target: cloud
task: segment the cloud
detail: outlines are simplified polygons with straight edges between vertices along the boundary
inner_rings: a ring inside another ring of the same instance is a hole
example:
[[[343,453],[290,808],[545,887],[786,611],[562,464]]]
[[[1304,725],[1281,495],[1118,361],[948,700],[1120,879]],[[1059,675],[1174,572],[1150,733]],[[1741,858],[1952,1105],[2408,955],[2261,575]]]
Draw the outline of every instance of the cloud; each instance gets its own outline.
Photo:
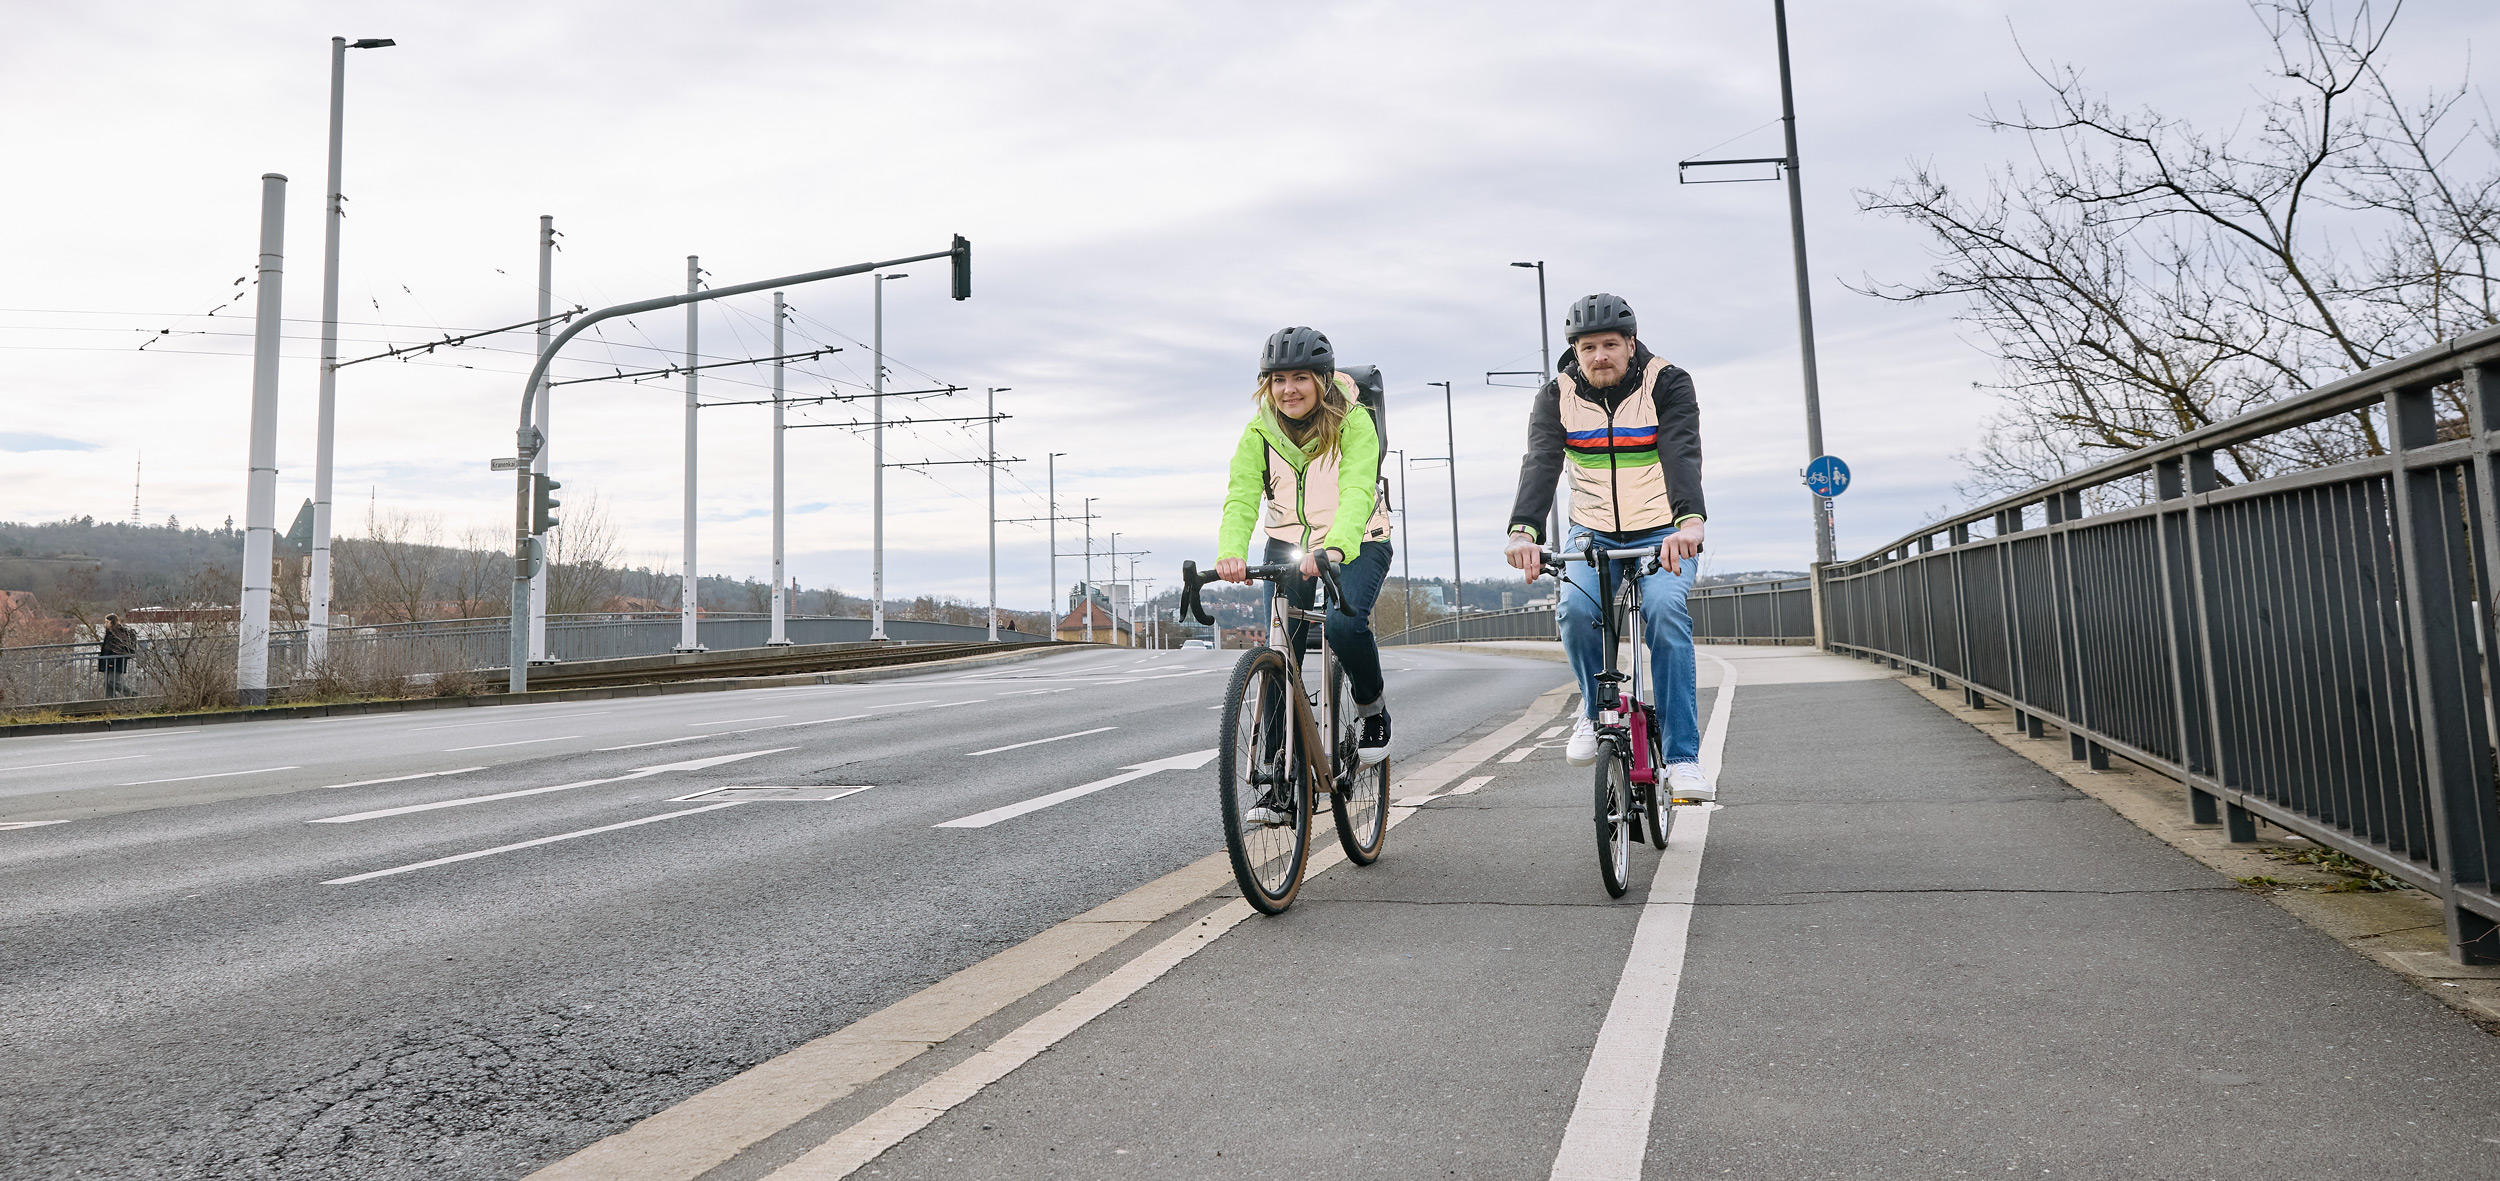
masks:
[[[100,445],[52,435],[26,432],[0,431],[0,451],[19,453],[45,451],[97,451]]]

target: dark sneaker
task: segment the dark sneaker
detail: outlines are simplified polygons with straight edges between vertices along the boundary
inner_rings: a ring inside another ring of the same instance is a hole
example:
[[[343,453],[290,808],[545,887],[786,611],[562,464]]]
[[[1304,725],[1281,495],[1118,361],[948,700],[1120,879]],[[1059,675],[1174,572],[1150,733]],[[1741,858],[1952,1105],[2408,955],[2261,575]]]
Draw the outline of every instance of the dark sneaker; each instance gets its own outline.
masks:
[[[1363,717],[1360,737],[1357,747],[1359,760],[1364,766],[1374,765],[1387,758],[1391,737],[1391,722],[1388,714],[1384,712]]]

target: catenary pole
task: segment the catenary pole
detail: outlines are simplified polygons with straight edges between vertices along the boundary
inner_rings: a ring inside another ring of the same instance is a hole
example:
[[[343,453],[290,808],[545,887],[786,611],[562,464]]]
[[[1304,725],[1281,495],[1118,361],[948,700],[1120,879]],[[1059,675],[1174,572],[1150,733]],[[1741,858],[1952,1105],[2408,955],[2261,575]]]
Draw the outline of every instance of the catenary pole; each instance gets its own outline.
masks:
[[[542,215],[539,221],[538,317],[537,344],[543,354],[551,332],[552,300],[552,258],[555,234],[551,215]],[[546,622],[550,573],[542,540],[541,560],[531,580],[529,626],[529,658],[534,663],[547,663]],[[542,389],[536,407],[536,425],[542,442],[532,460],[531,471],[542,476],[549,471],[548,435],[552,414],[551,390]]]
[[[988,387],[985,397],[985,413],[987,436],[987,459],[985,464],[988,488],[988,548],[989,580],[988,641],[998,642],[996,504],[995,395],[999,387]]]
[[[1785,169],[1791,216],[1793,253],[1800,339],[1809,461],[1823,455],[1822,427],[1820,422],[1818,372],[1809,283],[1809,270],[1802,203],[1798,145],[1784,0],[1774,0],[1786,156]],[[1830,499],[1809,492],[1815,529],[1818,561],[1829,564],[1837,558]]]
[[[886,641],[883,570],[884,502],[884,404],[885,370],[882,347],[883,285],[886,281],[909,277],[904,274],[879,274],[874,276],[874,306],[872,344],[873,469],[872,486],[872,641]]]
[[[1084,568],[1080,594],[1085,619],[1084,640],[1088,643],[1094,642],[1093,609],[1091,598],[1091,552],[1090,539],[1092,514],[1090,505],[1098,498],[1088,497],[1084,499],[1085,513]]]
[[[1046,459],[1046,498],[1048,502],[1048,576],[1050,580],[1049,599],[1055,602],[1064,602],[1056,581],[1056,552],[1055,530],[1058,517],[1055,495],[1055,459],[1067,453],[1049,453]],[[1055,641],[1059,622],[1064,616],[1059,612],[1052,612],[1052,637]]]
[[[676,652],[699,651],[697,547],[697,430],[698,426],[697,359],[699,318],[697,305],[691,301],[686,304],[685,383],[682,529],[681,634]],[[687,256],[687,291],[690,296],[701,288],[698,256]]]
[[[1513,262],[1512,267],[1532,269],[1536,272],[1539,298],[1540,353],[1541,359],[1540,382],[1553,380],[1554,372],[1550,343],[1551,327],[1546,278],[1546,263],[1542,260],[1531,262]],[[1562,507],[1567,498],[1567,473],[1558,476],[1557,496],[1549,516],[1548,544],[1555,544],[1561,529],[1563,513]]]
[[[786,635],[787,581],[785,566],[785,516],[784,335],[785,305],[784,292],[773,293],[772,442],[772,567],[771,628],[768,646],[784,646],[791,643]]]
[[[340,235],[343,212],[342,175],[344,63],[348,48],[384,48],[394,43],[387,39],[361,39],[352,45],[343,37],[331,38],[331,68],[321,354],[319,363],[313,533],[309,575],[307,661],[317,667],[326,660],[332,590],[331,573],[332,495],[335,448],[335,386],[337,363],[337,316],[340,263]]]
[[[1458,505],[1458,487],[1455,475],[1454,406],[1450,381],[1426,383],[1441,386],[1445,395],[1445,422],[1449,451],[1447,463],[1449,468],[1453,541],[1453,616],[1463,614],[1463,569],[1461,565]],[[1463,629],[1463,620],[1458,626]]]
[[[246,533],[242,564],[236,682],[239,702],[247,707],[268,703],[268,666],[274,531],[279,349],[281,333],[285,176],[272,173],[263,175],[247,482]]]

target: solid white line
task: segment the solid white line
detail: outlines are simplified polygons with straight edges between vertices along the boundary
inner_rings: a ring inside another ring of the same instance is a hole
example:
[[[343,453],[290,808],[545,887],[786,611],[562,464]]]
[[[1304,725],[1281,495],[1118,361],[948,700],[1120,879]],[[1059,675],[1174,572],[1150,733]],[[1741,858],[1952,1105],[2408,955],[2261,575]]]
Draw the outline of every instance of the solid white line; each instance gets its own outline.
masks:
[[[613,711],[599,710],[548,716],[525,715],[494,720],[407,728],[404,732],[420,732],[533,722],[566,721],[581,717],[604,715]]]
[[[0,830],[14,830],[48,826],[67,823],[67,820],[45,820],[40,821],[0,822]]]
[[[580,735],[558,736],[490,744],[484,744],[454,748],[446,748],[442,753],[455,753],[480,749],[489,749],[512,746],[578,739]]]
[[[186,730],[172,732],[154,731],[143,733],[114,735],[110,736],[67,740],[70,744],[83,744],[110,741],[119,741],[140,738],[167,737],[201,737],[207,735],[204,730]]]
[[[1550,1177],[1555,1181],[1639,1181],[1656,1102],[1659,1077],[1686,954],[1694,896],[1713,813],[1708,806],[1680,806],[1668,845],[1657,865],[1618,987],[1600,1030]],[[1735,668],[1713,655],[1723,672],[1700,750],[1704,771],[1716,782],[1737,678]]]
[[[297,766],[276,767],[170,778],[119,784],[116,786],[137,786],[246,775],[286,770],[301,769]]]
[[[457,769],[423,773],[328,785],[321,790],[367,786],[460,774],[484,769],[483,767],[468,767]]]
[[[1104,732],[1119,728],[1115,726],[1106,726],[1042,739],[1022,742],[971,752],[965,757],[978,757],[990,754],[1060,741],[1066,739]]]
[[[377,878],[529,848],[556,842],[628,828],[673,818],[737,806],[744,801],[728,801],[648,817],[520,842],[483,850],[449,856],[378,871],[327,880],[320,884],[352,884]]]
[[[960,701],[948,702],[931,706],[927,712],[959,705],[979,703],[987,699],[967,699]]]
[[[789,715],[764,715],[760,716],[687,723],[688,727],[693,727],[734,724],[739,722],[764,721],[787,717]]]
[[[348,823],[467,805],[537,795],[583,787],[638,779],[674,770],[697,770],[796,748],[776,748],[767,750],[706,758],[636,769],[619,775],[535,788],[383,809],[312,820],[307,823]]]
[[[134,755],[65,761],[51,763],[0,767],[0,771],[8,771],[40,769],[63,766],[119,761],[125,761],[150,757],[145,755]]]
[[[1237,899],[1222,906],[976,1054],[768,1175],[768,1181],[832,1181],[850,1174],[1172,970],[1253,913],[1248,903]]]

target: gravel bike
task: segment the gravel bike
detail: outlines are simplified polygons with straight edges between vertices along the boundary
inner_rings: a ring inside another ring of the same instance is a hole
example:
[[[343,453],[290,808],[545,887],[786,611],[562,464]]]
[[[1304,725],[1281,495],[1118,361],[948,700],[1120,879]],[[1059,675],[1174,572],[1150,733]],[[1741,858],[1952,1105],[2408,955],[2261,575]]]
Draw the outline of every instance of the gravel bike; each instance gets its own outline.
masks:
[[[1594,538],[1585,538],[1580,550],[1543,550],[1542,566],[1559,578],[1570,562],[1593,565],[1599,582],[1594,625],[1600,632],[1604,660],[1595,678],[1597,699],[1591,703],[1601,753],[1594,772],[1594,814],[1601,879],[1610,897],[1622,897],[1629,888],[1629,845],[1646,835],[1658,850],[1667,847],[1673,810],[1667,806],[1661,735],[1655,705],[1642,697],[1642,672],[1649,664],[1643,628],[1628,628],[1634,647],[1629,674],[1618,670],[1618,651],[1627,632],[1626,624],[1640,611],[1640,579],[1662,568],[1662,545],[1615,550],[1598,548]],[[1584,590],[1565,580],[1557,595]]]
[[[1312,815],[1323,799],[1333,813],[1340,843],[1350,862],[1368,866],[1381,854],[1389,815],[1390,761],[1363,764],[1358,755],[1357,717],[1348,680],[1326,641],[1325,613],[1296,563],[1248,566],[1249,579],[1269,582],[1267,643],[1244,653],[1234,668],[1222,708],[1217,773],[1221,815],[1232,868],[1245,898],[1263,914],[1280,914],[1293,903],[1307,866]],[[1215,623],[1200,600],[1199,589],[1219,576],[1182,563],[1183,613],[1203,624]],[[1323,552],[1318,566],[1328,605],[1353,616],[1338,584],[1338,565]],[[1321,661],[1321,690],[1304,685],[1300,647],[1314,632]]]

